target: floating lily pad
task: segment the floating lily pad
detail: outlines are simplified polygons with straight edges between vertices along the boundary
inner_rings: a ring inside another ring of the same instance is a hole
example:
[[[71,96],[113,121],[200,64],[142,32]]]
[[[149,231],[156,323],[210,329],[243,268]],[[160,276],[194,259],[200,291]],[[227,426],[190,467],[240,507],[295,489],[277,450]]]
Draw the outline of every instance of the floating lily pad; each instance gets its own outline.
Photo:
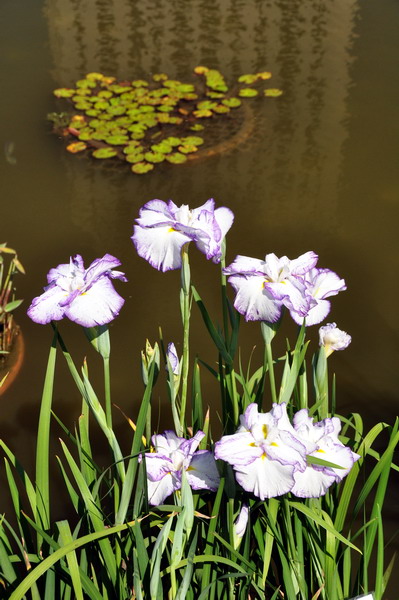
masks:
[[[190,127],[190,130],[195,131],[200,131],[204,130],[204,126],[198,123],[196,123]]]
[[[230,108],[239,108],[237,107],[241,106],[242,102],[239,98],[233,97],[229,98],[227,98],[223,100],[222,99],[222,104]]]
[[[103,80],[104,77],[103,74],[95,72],[91,72],[91,73],[86,74],[86,79],[94,81],[99,81]]]
[[[207,90],[209,91],[206,91],[206,96],[213,99],[220,99],[225,97],[225,94],[220,92],[216,92],[211,90]]]
[[[220,104],[215,107],[214,107],[213,111],[218,114],[225,114],[229,112],[230,112],[230,108],[224,105]]]
[[[194,73],[199,74],[199,75],[206,74],[209,70],[209,68],[204,66],[198,66],[194,68]]]
[[[186,154],[193,153],[198,151],[198,147],[194,145],[190,145],[186,144],[184,145],[178,146],[178,151],[181,153]]]
[[[258,78],[257,74],[244,74],[239,77],[238,80],[239,83],[251,84],[255,82],[256,82],[257,78]]]
[[[172,145],[165,141],[165,140],[157,144],[155,144],[151,146],[151,150],[156,153],[169,154],[172,150]]]
[[[140,163],[133,164],[131,168],[132,171],[137,174],[144,174],[154,169],[154,165],[149,163],[143,162],[138,162]]]
[[[139,80],[135,80],[131,82],[133,86],[137,88],[140,87],[146,87],[149,85],[147,81],[141,79]]]
[[[76,86],[79,88],[92,88],[96,87],[96,82],[88,79],[81,79],[83,80],[79,80],[76,82]]]
[[[170,137],[165,138],[164,142],[165,142],[171,145],[172,147],[180,145],[182,143],[182,139],[177,137],[170,136]]]
[[[144,161],[144,154],[142,153],[136,152],[138,153],[132,153],[127,155],[126,157],[126,161],[133,164],[136,164],[140,162]]]
[[[87,128],[80,130],[79,136],[78,136],[80,140],[85,141],[92,139],[93,134],[93,130],[91,129],[85,129]]]
[[[104,148],[100,148],[93,151],[92,156],[98,159],[104,159],[113,157],[117,156],[117,152],[115,149],[108,147]]]
[[[179,164],[183,163],[187,161],[187,157],[183,154],[179,152],[175,152],[173,153],[165,156],[166,160],[171,163],[175,164]]]
[[[168,76],[164,73],[158,73],[153,75],[153,79],[155,82],[159,82],[164,81],[168,79]]]
[[[217,103],[209,100],[205,100],[198,103],[197,104],[197,109],[202,110],[211,110],[217,106]]]
[[[283,94],[282,90],[275,88],[269,88],[264,90],[264,95],[267,97],[277,97]]]
[[[203,138],[198,136],[188,136],[181,139],[181,143],[185,145],[190,145],[199,146],[203,144],[204,142]]]
[[[98,92],[98,97],[103,98],[111,98],[113,93],[107,90],[102,90]]]
[[[271,78],[272,76],[271,72],[265,71],[266,72],[262,72],[258,73],[258,77],[259,76],[261,80],[266,80]]]
[[[74,142],[70,144],[66,147],[67,151],[71,153],[77,153],[82,151],[86,149],[87,148],[87,144],[82,141],[78,141],[80,142]]]
[[[120,134],[121,135],[114,135],[108,136],[105,140],[108,144],[115,145],[122,145],[128,143],[129,139],[128,135],[124,135]]]
[[[61,98],[69,98],[75,95],[76,94],[76,90],[75,89],[67,88],[59,88],[55,90],[54,89],[53,93],[56,97]]]
[[[158,152],[145,152],[144,157],[147,162],[154,163],[159,163],[165,160],[165,154]]]
[[[123,149],[123,153],[128,154],[140,151],[143,149],[141,145],[138,141],[130,141]]]
[[[193,115],[197,118],[208,118],[212,116],[213,114],[211,110],[206,109],[204,110],[197,110],[193,111]]]
[[[258,91],[256,89],[252,88],[243,88],[239,90],[239,96],[248,98],[250,97],[254,97],[258,95]]]
[[[198,94],[194,93],[187,93],[183,95],[183,99],[188,101],[192,101],[198,99]]]

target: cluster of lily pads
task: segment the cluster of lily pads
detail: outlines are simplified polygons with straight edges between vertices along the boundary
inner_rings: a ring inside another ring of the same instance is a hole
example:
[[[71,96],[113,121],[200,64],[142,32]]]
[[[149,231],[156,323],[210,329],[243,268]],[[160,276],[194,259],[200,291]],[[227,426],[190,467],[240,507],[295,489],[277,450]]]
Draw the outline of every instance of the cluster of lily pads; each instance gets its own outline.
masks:
[[[271,78],[271,72],[262,72],[240,76],[234,94],[228,87],[223,76],[219,71],[198,65],[193,72],[201,77],[197,85],[171,79],[164,73],[153,74],[151,82],[142,79],[118,82],[115,77],[110,77],[94,72],[77,81],[74,88],[58,88],[53,92],[56,97],[68,99],[73,105],[73,113],[52,113],[47,117],[53,121],[55,130],[75,139],[67,145],[68,152],[75,153],[91,150],[91,155],[97,159],[117,158],[131,164],[131,170],[139,175],[153,170],[155,165],[165,161],[175,164],[184,163],[197,152],[204,142],[203,132],[215,122],[215,118],[225,115],[242,106],[241,98],[257,97],[260,91],[253,85]],[[274,87],[263,90],[265,96],[272,97],[279,96],[282,92]]]

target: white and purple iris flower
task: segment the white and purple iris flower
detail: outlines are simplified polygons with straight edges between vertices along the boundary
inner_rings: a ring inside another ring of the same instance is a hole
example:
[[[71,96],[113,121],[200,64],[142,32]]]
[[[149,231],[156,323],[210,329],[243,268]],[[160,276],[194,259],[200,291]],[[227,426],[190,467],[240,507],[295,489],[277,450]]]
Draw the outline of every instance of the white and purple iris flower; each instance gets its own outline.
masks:
[[[244,414],[240,416],[240,425],[235,434],[223,436],[215,445],[215,457],[231,464],[234,470],[236,479],[243,489],[254,494],[262,500],[284,494],[290,491],[295,484],[294,475],[296,471],[304,472],[307,466],[306,457],[306,447],[298,438],[289,431],[279,426],[280,420],[284,424],[287,417],[285,403],[273,405],[272,411],[265,413],[258,413],[258,407],[256,403],[252,403],[247,408]]]
[[[148,494],[149,503],[153,505],[159,505],[170,495],[181,488],[182,470],[186,472],[188,482],[192,489],[197,490],[203,489],[213,491],[217,490],[220,479],[213,453],[206,450],[197,450],[199,444],[204,435],[203,431],[198,431],[194,437],[188,440],[177,436],[173,431],[166,431],[162,434],[152,436],[152,443],[156,451],[145,454]]]
[[[313,425],[313,419],[309,417],[307,409],[300,410],[295,414],[293,427],[288,417],[285,403],[275,404],[269,413],[258,413],[258,406],[254,403],[249,405],[244,414],[240,418],[241,425],[235,434],[224,436],[215,444],[215,457],[231,464],[234,470],[236,479],[243,489],[254,494],[262,500],[290,492],[299,497],[318,497],[324,494],[332,483],[340,481],[349,471],[359,456],[346,447],[339,441],[338,436],[341,426],[338,418],[330,418]],[[308,464],[306,456],[315,456],[343,468],[335,468]]]
[[[328,269],[324,269],[312,268],[304,276],[304,280],[306,288],[306,294],[310,296],[316,303],[311,306],[306,316],[306,325],[309,326],[320,323],[326,318],[330,311],[331,305],[327,298],[347,289],[346,287],[345,280],[340,278],[336,273]],[[291,308],[290,313],[295,322],[302,326],[303,319],[303,315],[292,309]]]
[[[215,208],[214,199],[210,199],[203,205],[191,211],[187,205],[178,206],[171,200],[167,203],[161,200],[155,199],[145,204],[141,209],[131,238],[139,255],[146,260],[155,268],[161,271],[165,271],[180,268],[182,264],[181,253],[182,247],[193,240],[199,250],[205,254],[207,259],[211,259],[215,262],[220,262],[222,251],[222,242],[234,219],[233,213],[226,207]]]
[[[295,414],[293,422],[295,432],[301,442],[305,445],[308,455],[316,457],[340,466],[340,469],[313,464],[308,465],[305,471],[294,473],[295,486],[290,490],[294,495],[305,498],[322,496],[333,483],[341,481],[348,473],[360,456],[344,445],[338,438],[341,427],[340,420],[336,417],[325,419],[321,422],[313,423],[313,418],[309,417],[308,409],[302,409]]]
[[[173,374],[177,376],[180,374],[180,361],[178,356],[177,353],[175,345],[172,341],[168,344],[166,356],[171,369]],[[168,370],[168,365],[167,368]]]
[[[320,346],[324,346],[327,358],[333,351],[338,351],[346,349],[351,342],[351,336],[344,331],[339,329],[336,325],[336,323],[329,323],[324,326],[320,327],[319,332],[319,340]]]
[[[85,269],[82,257],[77,253],[67,264],[61,264],[50,270],[47,276],[48,285],[44,289],[44,293],[33,299],[27,313],[33,321],[42,324],[60,320],[65,317],[87,328],[107,324],[117,316],[124,303],[124,299],[117,293],[112,284],[112,279],[119,279],[126,282],[127,280],[123,272],[111,270],[121,264],[118,259],[108,254],[93,261],[89,267]]]
[[[313,251],[308,251],[292,261],[285,256],[279,258],[274,254],[269,254],[262,260],[238,255],[233,263],[223,270],[236,293],[234,305],[238,312],[244,315],[246,320],[261,321],[276,323],[281,317],[283,306],[288,309],[293,319],[300,325],[306,317],[306,324],[311,325],[321,322],[327,315],[330,309],[330,303],[326,298],[346,289],[345,281],[328,269],[315,269],[318,257]]]

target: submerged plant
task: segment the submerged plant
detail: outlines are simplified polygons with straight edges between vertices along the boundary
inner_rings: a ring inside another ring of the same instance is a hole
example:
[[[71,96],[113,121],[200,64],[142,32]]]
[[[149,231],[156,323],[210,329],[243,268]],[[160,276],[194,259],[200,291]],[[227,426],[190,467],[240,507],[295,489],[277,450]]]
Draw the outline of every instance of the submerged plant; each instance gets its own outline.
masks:
[[[200,148],[212,132],[216,120],[225,119],[228,125],[229,135],[237,130],[241,121],[231,114],[242,106],[240,97],[253,97],[258,95],[258,90],[252,86],[272,76],[268,71],[240,77],[237,85],[230,89],[219,71],[201,66],[195,68],[194,73],[201,79],[195,84],[171,79],[165,74],[154,74],[151,81],[139,80],[116,82],[115,78],[98,73],[90,73],[76,83],[74,88],[59,88],[53,91],[57,98],[68,100],[73,106],[73,113],[50,113],[47,118],[52,121],[56,132],[78,140],[67,145],[67,150],[72,153],[89,152],[95,158],[115,158],[131,164],[131,171],[141,174],[153,170],[154,166],[165,161],[174,164],[181,164],[196,156]],[[264,96],[280,95],[265,89]],[[200,132],[201,136],[191,136],[190,132]]]

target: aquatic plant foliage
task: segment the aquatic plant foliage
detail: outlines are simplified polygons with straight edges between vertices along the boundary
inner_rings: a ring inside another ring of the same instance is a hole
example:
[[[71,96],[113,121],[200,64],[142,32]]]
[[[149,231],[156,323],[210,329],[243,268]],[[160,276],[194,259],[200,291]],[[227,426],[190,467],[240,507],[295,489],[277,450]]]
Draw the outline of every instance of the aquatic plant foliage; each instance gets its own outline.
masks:
[[[72,104],[72,113],[50,113],[48,117],[56,133],[61,134],[68,140],[67,151],[73,153],[88,153],[96,159],[115,159],[128,163],[133,173],[143,174],[153,170],[155,166],[162,163],[181,164],[206,153],[206,147],[215,142],[204,137],[211,132],[216,120],[227,119],[229,136],[237,130],[242,122],[235,113],[242,105],[242,98],[279,96],[282,92],[276,89],[264,89],[262,96],[254,85],[272,77],[269,72],[242,75],[233,87],[229,88],[223,76],[219,71],[198,65],[193,72],[199,77],[195,83],[186,83],[172,79],[163,73],[154,74],[149,81],[141,79],[117,82],[116,78],[93,72],[76,82],[74,88],[58,88],[53,92],[56,97]],[[200,148],[204,143],[204,151],[198,154]],[[193,136],[192,132],[202,134]]]

